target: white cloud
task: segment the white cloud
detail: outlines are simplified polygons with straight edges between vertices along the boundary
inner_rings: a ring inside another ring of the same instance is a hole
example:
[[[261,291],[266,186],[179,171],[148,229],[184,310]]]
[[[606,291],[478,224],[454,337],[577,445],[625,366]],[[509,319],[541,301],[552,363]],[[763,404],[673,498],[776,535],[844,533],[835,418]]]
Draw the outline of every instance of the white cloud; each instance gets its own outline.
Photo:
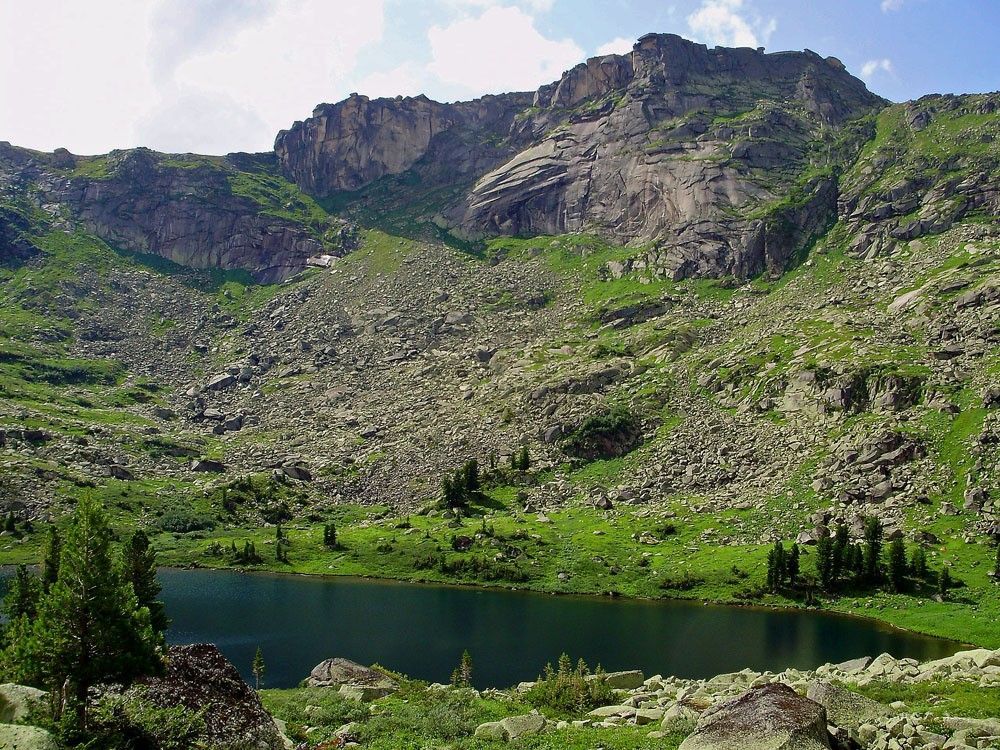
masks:
[[[904,0],[882,0],[880,6],[883,13],[893,12],[901,9],[904,4]]]
[[[757,18],[750,20],[745,16],[743,0],[702,0],[701,6],[686,18],[690,32],[699,40],[715,45],[733,47],[757,47],[765,45],[778,23],[772,18],[765,22]]]
[[[552,40],[545,37],[535,28],[533,17],[515,7],[491,7],[475,18],[463,18],[444,27],[432,26],[428,33],[432,58],[427,67],[428,72],[444,83],[454,85],[473,95],[515,90],[530,90],[559,77],[563,72],[583,59],[585,53],[572,39]]]
[[[601,56],[613,54],[625,55],[631,52],[635,41],[622,37],[618,37],[598,47],[596,51],[596,56]]]
[[[0,140],[44,150],[66,147],[79,153],[100,153],[114,147],[137,145],[134,123],[156,100],[145,59],[151,35],[149,3],[94,0],[84,3],[38,0],[31,2],[0,2]]]
[[[165,150],[221,153],[232,150],[269,150],[277,131],[309,115],[316,104],[349,94],[359,52],[382,38],[383,0],[133,0],[89,0],[85,3],[60,0],[34,0],[30,2],[0,2],[0,140],[48,151],[62,145],[77,153],[99,153],[115,148],[148,145]]]
[[[874,77],[876,73],[882,72],[892,74],[894,71],[892,61],[887,58],[867,60],[862,66],[861,71],[861,77],[867,81]]]
[[[278,130],[291,124],[291,119],[307,117],[317,103],[327,101],[351,88],[349,78],[360,50],[382,38],[383,10],[380,2],[328,2],[324,0],[273,0],[271,13],[256,23],[246,24],[207,50],[190,55],[174,69],[172,77],[180,91],[199,91],[227,96],[237,107],[250,109],[256,114],[260,124],[256,134],[235,132],[230,146],[235,150],[257,150],[268,148]]]

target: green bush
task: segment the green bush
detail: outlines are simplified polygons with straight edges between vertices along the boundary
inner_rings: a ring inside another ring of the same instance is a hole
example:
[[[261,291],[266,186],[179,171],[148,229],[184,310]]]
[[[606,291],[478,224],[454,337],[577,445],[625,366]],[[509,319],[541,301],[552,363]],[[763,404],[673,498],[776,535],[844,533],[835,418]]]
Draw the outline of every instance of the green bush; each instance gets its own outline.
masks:
[[[618,406],[608,411],[589,417],[563,441],[563,450],[569,455],[588,460],[607,459],[623,456],[638,447],[642,440],[640,419],[625,407]]]
[[[573,667],[569,656],[565,653],[560,656],[557,669],[553,669],[551,664],[546,665],[544,673],[525,695],[525,700],[536,708],[545,709],[560,715],[579,714],[614,702],[614,691],[608,684],[600,667],[592,675],[587,665],[582,659]]]
[[[157,521],[157,525],[161,531],[176,533],[185,533],[196,531],[213,529],[217,523],[213,515],[202,511],[199,511],[188,505],[177,505],[166,508]]]
[[[198,746],[206,729],[202,711],[195,712],[182,706],[160,707],[151,703],[141,689],[134,689],[125,694],[108,694],[103,697],[96,708],[92,720],[92,736],[85,744],[86,748],[114,750],[129,748],[148,750],[185,750]]]

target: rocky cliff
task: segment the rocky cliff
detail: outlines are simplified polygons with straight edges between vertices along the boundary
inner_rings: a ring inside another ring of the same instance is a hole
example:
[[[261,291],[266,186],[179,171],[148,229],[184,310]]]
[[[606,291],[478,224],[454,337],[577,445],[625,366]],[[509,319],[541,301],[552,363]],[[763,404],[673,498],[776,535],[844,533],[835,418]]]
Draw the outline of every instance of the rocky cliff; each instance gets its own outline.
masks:
[[[351,247],[342,222],[326,216],[277,176],[269,174],[268,159],[238,154],[223,158],[159,154],[146,149],[119,151],[100,157],[77,157],[64,151],[44,155],[3,144],[0,148],[0,183],[9,197],[31,204],[59,220],[61,227],[78,226],[120,249],[159,256],[187,267],[246,271],[261,282],[279,281],[304,269],[311,257],[340,254]],[[10,213],[6,220],[0,215],[0,232],[13,233],[17,227]]]
[[[356,95],[336,105],[321,105],[308,120],[280,133],[275,148],[284,174],[309,193],[326,196],[341,191],[357,191],[385,177],[409,173],[412,183],[450,184],[458,190],[444,195],[433,219],[465,240],[497,235],[539,235],[591,231],[615,242],[653,245],[650,262],[671,277],[734,275],[743,279],[764,271],[780,273],[799,249],[836,216],[837,192],[833,175],[862,135],[843,126],[884,105],[837,61],[808,51],[768,54],[752,49],[707,48],[672,35],[650,34],[639,40],[631,54],[591,58],[529,96],[520,94],[447,105],[420,98],[370,100]]]

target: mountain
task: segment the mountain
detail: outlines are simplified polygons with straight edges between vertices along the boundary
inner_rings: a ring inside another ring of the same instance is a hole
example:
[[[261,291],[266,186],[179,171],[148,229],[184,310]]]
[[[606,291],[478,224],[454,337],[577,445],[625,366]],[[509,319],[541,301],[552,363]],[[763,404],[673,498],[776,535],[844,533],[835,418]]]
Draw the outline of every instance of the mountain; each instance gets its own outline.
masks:
[[[761,588],[767,550],[776,539],[801,542],[811,572],[813,543],[842,524],[859,540],[869,515],[964,583],[971,599],[939,602],[864,591],[839,592],[829,606],[868,612],[900,624],[997,647],[991,616],[1000,613],[991,540],[998,532],[997,492],[1000,231],[1000,94],[935,95],[895,105],[874,96],[836,60],[811,53],[703,47],[670,35],[646,35],[629,55],[591,58],[540,90],[443,105],[423,97],[372,100],[355,94],[278,134],[273,154],[171,155],[140,149],[87,157],[0,146],[0,493],[11,512],[36,519],[60,515],[81,490],[105,497],[122,524],[150,528],[166,561],[238,565],[225,551],[233,540],[271,540],[274,523],[293,525],[292,569],[526,585],[547,590],[790,602]],[[472,458],[488,478],[475,512],[519,528],[500,540],[484,519],[457,519],[437,502],[442,482]],[[0,543],[3,560],[35,559],[41,535],[32,532]],[[347,546],[335,555],[322,547],[319,525],[336,521]],[[507,469],[526,447],[529,471]]]

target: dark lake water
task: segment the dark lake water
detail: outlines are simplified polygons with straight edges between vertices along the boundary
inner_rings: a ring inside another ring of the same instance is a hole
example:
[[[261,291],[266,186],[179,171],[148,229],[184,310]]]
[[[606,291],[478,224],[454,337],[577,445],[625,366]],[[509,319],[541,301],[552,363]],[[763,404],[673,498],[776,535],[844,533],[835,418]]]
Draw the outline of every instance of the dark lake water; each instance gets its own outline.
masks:
[[[476,685],[504,687],[535,678],[546,662],[554,662],[563,651],[609,670],[641,668],[649,675],[657,673],[700,678],[747,667],[779,671],[789,666],[805,668],[883,652],[924,660],[953,654],[958,644],[896,630],[872,621],[814,612],[778,611],[666,601],[651,602],[603,598],[555,596],[511,591],[405,584],[366,580],[200,570],[161,570],[162,595],[173,623],[167,639],[172,643],[215,642],[248,679],[253,655],[260,645],[267,665],[266,684],[271,687],[294,687],[321,660],[338,655],[366,664],[377,662],[416,678],[446,682],[465,648],[473,655]]]

